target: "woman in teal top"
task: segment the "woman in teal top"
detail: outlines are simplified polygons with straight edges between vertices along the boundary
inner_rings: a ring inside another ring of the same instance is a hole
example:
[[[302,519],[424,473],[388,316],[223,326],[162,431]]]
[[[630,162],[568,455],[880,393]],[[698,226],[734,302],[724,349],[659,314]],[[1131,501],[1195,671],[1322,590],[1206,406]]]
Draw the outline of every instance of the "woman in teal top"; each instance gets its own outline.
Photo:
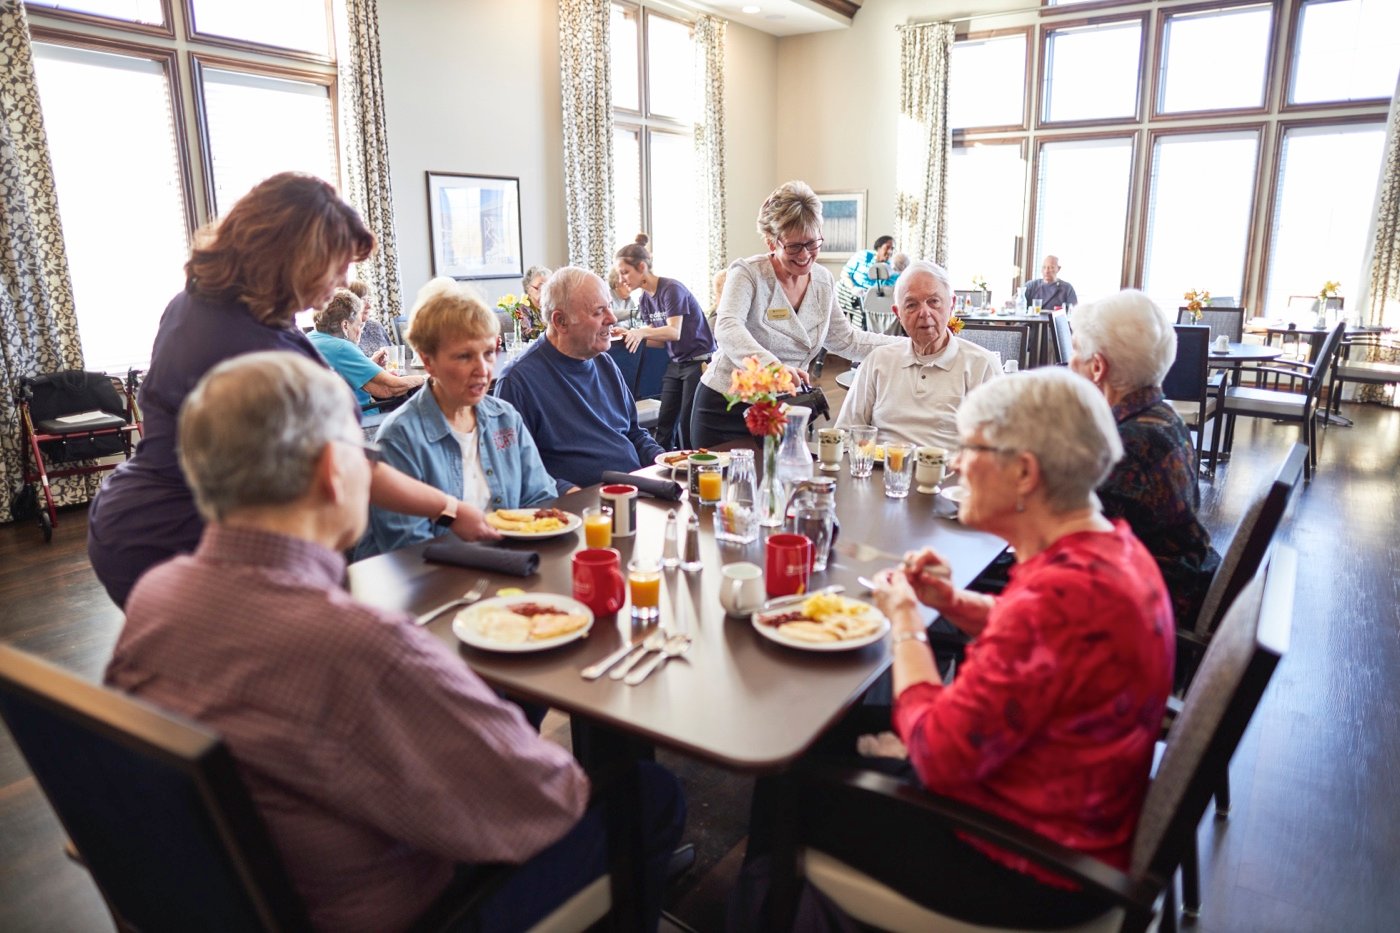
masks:
[[[361,299],[348,289],[337,289],[325,308],[315,314],[315,329],[307,336],[329,365],[349,384],[362,408],[367,408],[377,400],[386,400],[402,396],[423,384],[425,377],[397,375],[383,369],[361,350],[358,343],[361,333]]]

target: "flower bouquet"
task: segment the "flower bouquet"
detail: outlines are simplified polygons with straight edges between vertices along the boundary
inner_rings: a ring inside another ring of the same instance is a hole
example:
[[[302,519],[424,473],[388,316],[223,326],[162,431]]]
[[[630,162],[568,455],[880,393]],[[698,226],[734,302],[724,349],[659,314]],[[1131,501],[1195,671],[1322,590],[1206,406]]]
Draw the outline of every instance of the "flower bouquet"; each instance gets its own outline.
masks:
[[[1330,280],[1325,282],[1318,294],[1318,317],[1317,328],[1324,328],[1328,326],[1327,313],[1329,300],[1339,296],[1340,282]]]
[[[1192,290],[1184,293],[1184,298],[1186,302],[1185,309],[1191,313],[1193,320],[1198,322],[1202,320],[1204,309],[1209,306],[1211,296],[1209,291],[1203,290]]]
[[[527,295],[518,296],[508,293],[498,300],[496,307],[510,315],[513,321],[517,338],[525,342],[531,341],[542,335],[545,329],[542,315]]]
[[[779,397],[795,393],[796,387],[791,371],[778,362],[763,364],[755,357],[751,356],[744,359],[742,368],[736,368],[732,374],[729,389],[725,394],[729,410],[739,403],[750,406],[745,413],[745,424],[752,435],[763,438],[763,477],[760,489],[759,509],[762,523],[767,525],[782,521],[784,504],[778,474],[779,443],[787,424],[787,405],[778,401]]]

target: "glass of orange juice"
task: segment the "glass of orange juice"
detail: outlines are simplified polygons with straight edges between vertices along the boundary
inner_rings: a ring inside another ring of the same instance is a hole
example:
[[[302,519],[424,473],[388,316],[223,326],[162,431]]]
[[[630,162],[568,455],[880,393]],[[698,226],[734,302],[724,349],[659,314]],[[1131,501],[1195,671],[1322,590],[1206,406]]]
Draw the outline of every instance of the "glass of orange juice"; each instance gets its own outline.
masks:
[[[660,559],[652,557],[636,557],[628,564],[628,573],[633,619],[637,621],[650,622],[659,618],[661,568]]]
[[[723,468],[717,463],[700,463],[691,465],[691,469],[696,472],[698,498],[701,505],[711,506],[719,504],[722,494]]]
[[[611,546],[612,530],[612,508],[606,505],[585,508],[583,512],[583,519],[586,544],[588,548],[607,548]]]

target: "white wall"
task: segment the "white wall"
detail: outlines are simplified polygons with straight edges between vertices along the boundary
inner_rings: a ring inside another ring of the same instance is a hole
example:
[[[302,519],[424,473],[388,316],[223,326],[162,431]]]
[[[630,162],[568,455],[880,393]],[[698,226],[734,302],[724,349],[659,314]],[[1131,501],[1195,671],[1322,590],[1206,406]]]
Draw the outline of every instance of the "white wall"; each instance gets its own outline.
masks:
[[[764,246],[755,229],[755,219],[762,201],[783,179],[777,177],[777,100],[774,90],[777,85],[777,66],[780,42],[776,37],[731,22],[726,31],[725,70],[727,259],[732,260],[763,251]],[[706,296],[700,302],[707,307],[709,302]]]

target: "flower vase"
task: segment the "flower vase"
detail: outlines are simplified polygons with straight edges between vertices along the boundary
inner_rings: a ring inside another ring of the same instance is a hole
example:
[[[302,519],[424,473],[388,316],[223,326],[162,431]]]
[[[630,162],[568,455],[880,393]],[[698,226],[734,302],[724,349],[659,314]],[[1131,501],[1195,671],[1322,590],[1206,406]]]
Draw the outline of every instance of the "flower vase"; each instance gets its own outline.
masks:
[[[514,337],[514,343],[516,347],[522,346],[522,338],[521,321],[518,315],[512,314]]]
[[[785,501],[783,493],[783,485],[778,474],[778,459],[781,437],[769,434],[763,437],[763,475],[759,490],[758,508],[760,525],[771,528],[781,526],[784,522]]]

